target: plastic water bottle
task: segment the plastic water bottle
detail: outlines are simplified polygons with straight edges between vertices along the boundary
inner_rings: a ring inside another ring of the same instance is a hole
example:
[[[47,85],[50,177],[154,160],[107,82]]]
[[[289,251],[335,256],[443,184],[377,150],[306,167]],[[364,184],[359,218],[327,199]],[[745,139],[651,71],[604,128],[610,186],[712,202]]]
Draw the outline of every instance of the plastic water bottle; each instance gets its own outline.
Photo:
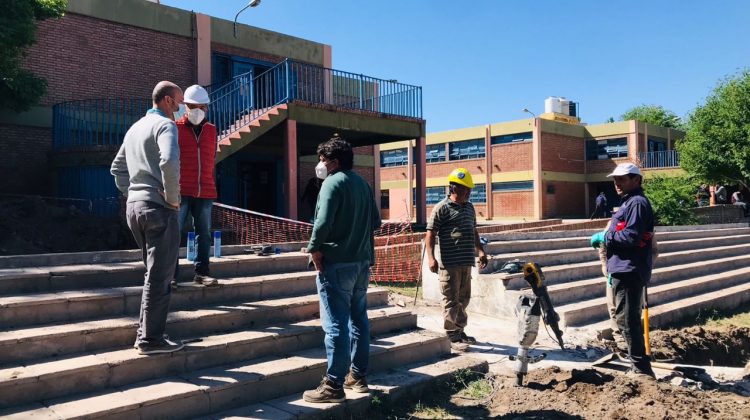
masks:
[[[195,232],[191,231],[192,232],[188,232],[187,247],[187,260],[191,261],[195,261],[196,257],[196,237]]]
[[[214,234],[214,250],[213,255],[216,259],[221,257],[221,231],[215,231]]]

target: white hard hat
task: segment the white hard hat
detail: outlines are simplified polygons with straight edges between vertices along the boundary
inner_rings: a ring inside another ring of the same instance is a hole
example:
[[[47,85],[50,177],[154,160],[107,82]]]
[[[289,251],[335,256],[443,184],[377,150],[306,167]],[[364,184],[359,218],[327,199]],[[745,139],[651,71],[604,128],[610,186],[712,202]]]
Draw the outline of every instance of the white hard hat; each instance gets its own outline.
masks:
[[[616,167],[614,171],[606,176],[608,177],[621,176],[629,174],[639,175],[640,176],[642,175],[640,169],[635,164],[631,163],[621,163]]]
[[[185,90],[184,95],[184,103],[191,104],[210,104],[210,99],[208,93],[205,88],[199,85],[192,85]]]

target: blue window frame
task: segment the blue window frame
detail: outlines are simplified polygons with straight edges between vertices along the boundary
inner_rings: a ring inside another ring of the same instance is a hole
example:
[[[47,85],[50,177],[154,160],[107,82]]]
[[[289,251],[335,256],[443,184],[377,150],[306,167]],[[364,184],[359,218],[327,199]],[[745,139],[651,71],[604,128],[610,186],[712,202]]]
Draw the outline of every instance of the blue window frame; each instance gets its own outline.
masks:
[[[507,192],[512,191],[533,190],[533,181],[514,181],[510,182],[492,182],[492,192]]]
[[[485,146],[484,139],[476,139],[474,140],[449,142],[449,161],[459,160],[481,158],[485,158]]]
[[[475,188],[471,190],[470,201],[473,203],[487,203],[486,194],[486,184],[475,184]]]
[[[436,144],[432,145],[426,145],[426,162],[429,163],[442,162],[446,161],[446,148],[445,144]]]
[[[426,205],[434,205],[438,203],[446,197],[447,191],[445,186],[440,186],[436,187],[426,187]],[[412,204],[416,206],[416,188],[412,188]]]
[[[522,132],[524,133],[519,133],[503,135],[493,136],[491,138],[491,144],[505,144],[521,142],[531,142],[533,139],[533,132]]]
[[[623,137],[617,138],[599,140],[586,140],[586,156],[587,160],[604,160],[613,158],[628,157],[628,149],[627,138]]]
[[[391,150],[385,151],[381,151],[380,156],[380,166],[385,167],[400,166],[407,165],[408,159],[407,148],[402,148],[400,149]]]

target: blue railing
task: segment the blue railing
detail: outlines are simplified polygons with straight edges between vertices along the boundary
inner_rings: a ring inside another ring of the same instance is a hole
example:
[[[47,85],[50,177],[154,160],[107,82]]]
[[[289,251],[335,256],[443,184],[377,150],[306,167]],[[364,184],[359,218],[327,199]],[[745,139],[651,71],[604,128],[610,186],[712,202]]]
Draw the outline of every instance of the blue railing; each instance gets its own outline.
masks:
[[[422,118],[422,87],[401,83],[289,60],[285,60],[263,73],[251,78],[249,73],[237,76],[225,84],[207,86],[212,103],[209,107],[209,119],[218,127],[219,137],[224,137],[248,125],[275,106],[292,101],[328,106],[337,109],[369,112],[418,119]],[[54,135],[54,149],[96,148],[100,146],[115,148],[121,144],[129,127],[146,113],[151,106],[149,99],[96,99],[60,103],[53,107]]]
[[[669,151],[647,152],[639,153],[637,157],[637,164],[642,168],[668,168],[679,167],[679,153],[675,150],[667,150]]]

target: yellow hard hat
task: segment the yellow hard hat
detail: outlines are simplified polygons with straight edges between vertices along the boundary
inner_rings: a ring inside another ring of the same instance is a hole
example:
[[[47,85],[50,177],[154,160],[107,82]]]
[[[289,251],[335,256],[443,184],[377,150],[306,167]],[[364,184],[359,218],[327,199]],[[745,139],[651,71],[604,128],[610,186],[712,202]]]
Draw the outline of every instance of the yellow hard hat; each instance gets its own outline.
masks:
[[[474,185],[471,174],[464,168],[458,168],[453,170],[448,177],[448,182],[453,183],[464,186],[468,188],[473,189]]]

